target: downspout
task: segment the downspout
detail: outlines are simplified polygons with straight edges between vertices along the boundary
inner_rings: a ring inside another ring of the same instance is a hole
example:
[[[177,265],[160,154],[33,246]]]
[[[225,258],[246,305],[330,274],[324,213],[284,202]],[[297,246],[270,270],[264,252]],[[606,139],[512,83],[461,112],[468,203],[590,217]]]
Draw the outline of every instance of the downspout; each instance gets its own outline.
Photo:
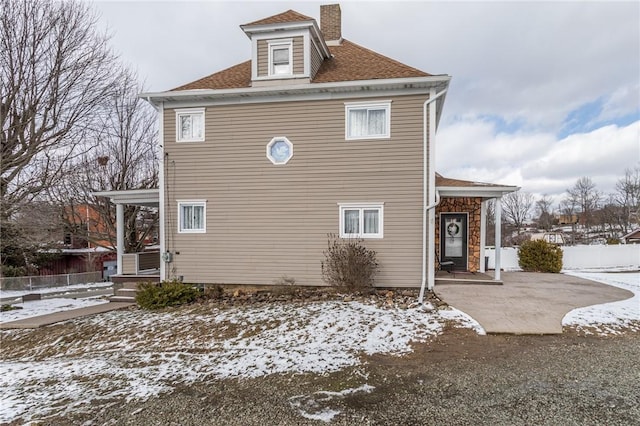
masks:
[[[160,244],[160,253],[161,257],[160,262],[160,282],[167,280],[167,265],[165,259],[166,248],[165,233],[165,171],[164,136],[164,102],[160,102],[159,105],[155,106],[158,113],[159,128],[158,129],[159,134],[158,136],[160,149],[159,156],[158,184],[159,190],[159,195],[158,218],[159,225],[158,232],[158,237]]]
[[[433,224],[429,222],[429,227],[427,227],[427,214],[435,220],[434,209],[439,203],[440,199],[439,195],[435,189],[435,143],[436,109],[430,107],[430,104],[446,93],[447,88],[436,94],[432,87],[429,97],[423,104],[423,216],[422,255],[422,277],[418,303],[423,304],[425,289],[427,285],[427,278],[429,278],[429,289],[433,289],[433,284],[435,273],[433,264],[434,238],[427,238],[433,231]],[[429,120],[427,120],[427,108],[429,105]],[[428,179],[428,174],[432,175],[434,179]],[[427,127],[427,123],[431,124]]]

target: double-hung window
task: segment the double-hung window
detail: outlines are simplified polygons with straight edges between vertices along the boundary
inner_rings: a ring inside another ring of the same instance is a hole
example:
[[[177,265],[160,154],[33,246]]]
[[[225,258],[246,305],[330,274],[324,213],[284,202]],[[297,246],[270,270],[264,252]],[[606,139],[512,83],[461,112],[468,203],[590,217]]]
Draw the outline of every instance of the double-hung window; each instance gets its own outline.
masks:
[[[204,119],[205,113],[204,108],[197,108],[193,109],[182,109],[176,110],[176,130],[177,142],[191,142],[204,141]]]
[[[279,40],[269,42],[269,76],[288,75],[293,75],[292,64],[292,40]]]
[[[383,238],[383,204],[379,203],[363,204],[339,204],[340,216],[340,238]]]
[[[390,119],[391,101],[383,101],[385,102],[367,103],[345,103],[346,140],[360,139],[381,138],[390,138]]]
[[[179,233],[206,233],[206,201],[180,201],[178,204],[178,229]]]

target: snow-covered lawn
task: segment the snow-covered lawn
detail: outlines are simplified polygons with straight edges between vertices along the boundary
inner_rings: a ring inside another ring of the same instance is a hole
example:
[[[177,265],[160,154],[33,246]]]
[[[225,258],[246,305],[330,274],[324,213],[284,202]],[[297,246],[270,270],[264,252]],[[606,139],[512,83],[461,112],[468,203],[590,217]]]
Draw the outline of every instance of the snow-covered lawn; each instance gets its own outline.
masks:
[[[372,303],[328,301],[309,303],[279,303],[223,309],[202,305],[159,313],[137,310],[117,311],[77,320],[44,330],[1,331],[3,346],[0,368],[0,422],[35,419],[54,413],[63,415],[89,408],[92,402],[104,403],[115,398],[144,399],[170,390],[176,385],[217,378],[252,377],[281,373],[326,373],[359,364],[363,354],[387,353],[399,355],[411,351],[411,342],[421,342],[442,332],[446,323],[479,329],[478,324],[460,311],[449,309],[426,312],[419,309],[380,308]]]
[[[586,333],[609,334],[615,334],[623,330],[640,331],[640,272],[599,272],[583,271],[579,272],[567,271],[566,274],[603,283],[628,290],[634,293],[634,297],[621,301],[590,306],[576,309],[568,313],[563,319],[563,326],[573,326]]]
[[[49,416],[82,412],[96,406],[116,403],[120,400],[142,400],[171,390],[180,385],[226,378],[251,378],[280,373],[327,373],[360,364],[364,354],[383,354],[401,355],[411,351],[411,342],[422,342],[443,332],[446,323],[483,333],[479,324],[462,312],[450,308],[427,311],[419,309],[382,308],[367,302],[324,301],[275,303],[226,308],[203,304],[161,312],[151,312],[139,310],[117,311],[71,321],[44,329],[0,331],[2,346],[0,353],[0,422],[41,420]],[[564,318],[563,325],[598,333],[616,332],[624,328],[640,331],[640,273],[601,273],[572,272],[570,274],[631,290],[636,296],[624,301],[576,309]],[[343,397],[344,392],[369,392],[367,384],[355,389],[295,396],[290,399],[290,406],[307,418],[327,421],[338,414],[323,401]]]

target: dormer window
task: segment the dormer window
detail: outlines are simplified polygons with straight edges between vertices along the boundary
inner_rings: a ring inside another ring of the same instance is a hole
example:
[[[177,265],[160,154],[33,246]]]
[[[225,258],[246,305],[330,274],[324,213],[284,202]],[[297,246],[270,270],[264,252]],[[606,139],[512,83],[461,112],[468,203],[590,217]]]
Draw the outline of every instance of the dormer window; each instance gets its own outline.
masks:
[[[269,41],[269,76],[288,75],[292,75],[292,40],[287,40]]]

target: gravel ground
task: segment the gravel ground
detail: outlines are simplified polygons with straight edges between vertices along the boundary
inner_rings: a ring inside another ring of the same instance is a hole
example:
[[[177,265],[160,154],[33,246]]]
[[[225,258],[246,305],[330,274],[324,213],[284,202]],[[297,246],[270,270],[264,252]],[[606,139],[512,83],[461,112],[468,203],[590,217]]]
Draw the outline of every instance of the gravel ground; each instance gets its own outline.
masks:
[[[640,334],[630,332],[612,337],[587,336],[568,329],[562,336],[513,336],[501,335],[479,336],[469,330],[452,329],[430,342],[417,344],[413,353],[401,357],[379,356],[368,357],[364,365],[325,375],[300,374],[274,375],[256,379],[215,380],[186,387],[178,387],[174,392],[143,402],[114,401],[109,404],[95,407],[92,413],[71,418],[53,418],[37,424],[72,425],[301,425],[325,424],[309,417],[332,418],[331,424],[344,425],[595,425],[638,425],[640,411]]]

